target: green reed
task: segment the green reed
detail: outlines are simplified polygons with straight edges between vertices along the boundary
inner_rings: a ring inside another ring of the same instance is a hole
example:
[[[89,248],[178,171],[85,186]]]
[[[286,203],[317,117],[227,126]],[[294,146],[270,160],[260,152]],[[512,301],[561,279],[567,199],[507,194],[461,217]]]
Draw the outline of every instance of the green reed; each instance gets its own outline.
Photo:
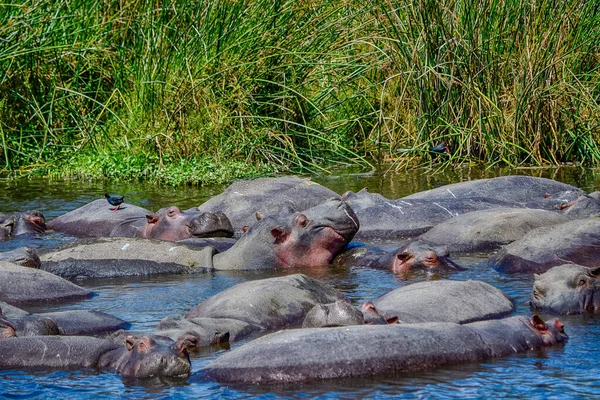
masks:
[[[599,100],[598,45],[600,12],[593,2],[500,0],[481,3],[472,0],[338,1],[146,1],[36,0],[0,4],[0,164],[5,169],[59,176],[102,177],[155,180],[173,184],[218,182],[259,174],[288,171],[322,173],[334,165],[355,165],[372,169],[376,159],[392,160],[397,168],[430,161],[429,146],[448,141],[454,154],[443,159],[450,163],[478,160],[491,164],[539,164],[569,162],[599,163]]]

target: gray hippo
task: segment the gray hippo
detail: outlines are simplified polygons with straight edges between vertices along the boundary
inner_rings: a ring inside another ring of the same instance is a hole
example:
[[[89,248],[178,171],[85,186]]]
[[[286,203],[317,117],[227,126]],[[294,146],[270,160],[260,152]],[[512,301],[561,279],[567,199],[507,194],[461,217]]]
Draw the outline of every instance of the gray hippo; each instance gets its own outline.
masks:
[[[504,319],[476,322],[464,325],[444,322],[415,324],[370,325],[343,327],[285,330],[262,337],[229,352],[214,360],[203,369],[204,374],[220,382],[252,384],[286,383],[345,377],[368,376],[389,372],[409,372],[434,368],[446,365],[481,361],[490,358],[503,356],[553,345],[568,340],[563,325],[559,320],[544,322],[537,316],[530,318],[519,316]]]
[[[530,304],[533,310],[561,314],[575,314],[600,311],[600,267],[589,267],[573,264],[566,264],[551,268],[546,272],[540,275],[534,274],[535,279],[532,292]]]
[[[352,209],[344,202],[338,199],[330,199],[324,203],[299,213],[265,217],[256,223],[229,249],[221,253],[210,247],[194,249],[178,244],[142,239],[125,239],[115,238],[71,243],[40,255],[43,269],[68,279],[77,279],[158,274],[173,274],[190,273],[209,270],[250,270],[323,266],[328,265],[337,253],[349,243],[359,226]]]
[[[381,269],[387,269],[393,272],[401,275],[419,269],[423,269],[430,272],[449,271],[463,271],[467,269],[457,264],[448,257],[448,252],[446,246],[434,246],[421,240],[409,242],[400,248],[388,251],[375,247],[353,242],[335,258],[333,264],[337,266],[350,267],[363,267]]]
[[[425,199],[430,200],[436,200],[478,197],[512,203],[519,203],[523,207],[533,202],[541,202],[545,199],[553,199],[553,202],[568,202],[575,199],[579,196],[586,193],[581,189],[549,179],[526,176],[504,176],[493,178],[468,181],[442,186],[437,188],[417,193],[404,197],[403,200]]]
[[[329,198],[338,196],[336,193],[312,181],[308,178],[301,178],[290,176],[273,178],[261,178],[236,182],[231,185],[222,193],[208,200],[197,208],[199,212],[222,212],[229,217],[237,236],[240,236],[244,227],[252,225],[255,221],[255,213],[259,211],[266,215],[275,215],[283,205],[291,206],[295,211],[302,211],[323,203]]]
[[[8,302],[12,304],[22,304],[52,302],[75,300],[79,300],[91,297],[93,293],[64,279],[54,275],[45,271],[29,268],[6,262],[0,262],[0,300]]]
[[[377,310],[372,302],[364,302],[360,309],[353,306],[345,299],[340,299],[335,302],[328,304],[316,304],[307,314],[302,324],[303,328],[346,326],[368,324],[389,324],[398,322],[398,317],[384,318]]]
[[[33,211],[17,212],[8,214],[0,213],[0,239],[22,235],[35,235],[44,233],[47,227],[44,215],[40,211],[34,210]]]
[[[190,238],[219,237],[232,237],[234,232],[231,223],[225,214],[221,212],[210,213],[193,210],[183,211],[178,206],[170,206],[172,207],[163,208],[154,213],[147,214],[145,219],[131,220],[125,221],[114,228],[108,236],[135,237],[172,241],[178,241]]]
[[[520,239],[505,246],[489,259],[489,265],[500,272],[509,273],[525,272],[530,273],[538,273],[546,271],[552,267],[567,263],[573,263],[592,267],[597,265],[600,261],[600,218],[591,218],[589,219],[573,220],[568,222],[548,227],[537,228],[529,232]]]
[[[191,367],[186,347],[193,338],[183,337],[177,342],[169,346],[158,342],[148,337],[139,338],[132,336],[127,337],[124,346],[116,344],[108,340],[84,336],[31,336],[27,337],[10,337],[0,341],[0,368],[6,369],[27,368],[64,369],[68,370],[86,368],[111,371],[126,377],[147,378],[158,376],[170,377],[189,376]]]
[[[3,315],[2,309],[0,306],[0,339],[11,337],[15,337],[16,335],[16,329],[14,325]]]
[[[0,253],[0,261],[10,262],[21,266],[39,269],[41,265],[41,261],[35,249],[28,247],[22,247],[9,251]]]
[[[486,251],[494,250],[521,238],[530,231],[537,228],[555,225],[569,221],[569,218],[556,212],[537,209],[516,208],[500,208],[476,211],[460,215],[443,222],[437,225],[419,237],[421,239],[438,246],[446,245],[450,252],[463,252]]]
[[[502,318],[515,311],[515,306],[502,291],[484,282],[473,280],[462,281],[450,280],[438,280],[415,283],[396,289],[372,301],[377,310],[384,316],[393,316],[405,323],[434,322],[453,322],[462,324],[482,320]]]

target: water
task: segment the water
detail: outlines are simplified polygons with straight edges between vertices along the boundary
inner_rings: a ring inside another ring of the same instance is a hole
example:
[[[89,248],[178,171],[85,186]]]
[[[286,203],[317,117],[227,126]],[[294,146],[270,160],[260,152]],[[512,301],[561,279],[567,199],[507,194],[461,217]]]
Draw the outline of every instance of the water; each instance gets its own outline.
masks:
[[[600,350],[600,316],[595,315],[561,316],[571,340],[566,345],[477,363],[454,366],[418,373],[380,375],[376,377],[341,379],[293,385],[248,386],[222,385],[204,378],[201,368],[225,350],[210,348],[192,358],[193,375],[187,380],[159,380],[141,381],[125,379],[115,374],[92,371],[0,371],[1,397],[12,398],[162,398],[289,398],[374,398],[395,397],[418,398],[496,398],[517,397],[542,398],[593,398],[600,393],[599,368]],[[101,310],[131,322],[131,330],[151,331],[163,317],[183,314],[201,301],[242,281],[287,273],[279,271],[274,273],[214,273],[189,276],[90,281],[84,284],[98,295],[80,302],[57,305],[32,307],[28,310],[37,312],[73,309]],[[0,182],[5,194],[0,200],[0,211],[38,209],[44,213],[48,220],[103,196],[105,192],[124,194],[129,202],[154,210],[173,203],[184,208],[196,206],[225,188],[219,186],[207,188],[167,188],[144,184],[97,182],[28,180],[16,182]],[[599,183],[594,170],[577,168],[505,170],[488,170],[462,168],[448,172],[433,174],[431,169],[379,176],[349,174],[332,177],[313,179],[339,193],[368,187],[371,192],[379,192],[390,198],[395,198],[457,181],[517,173],[551,178],[580,187],[587,191],[594,191]],[[423,279],[420,275],[410,282],[403,281],[387,271],[359,269],[344,272],[319,269],[303,271],[340,289],[356,304],[381,295],[402,285]],[[457,262],[470,268],[468,272],[452,274],[451,279],[479,279],[500,288],[514,301],[518,314],[529,315],[528,300],[533,278],[526,274],[506,276],[486,267],[487,254],[454,257]],[[47,247],[71,239],[57,234],[49,234],[39,238],[0,242],[0,252],[26,244],[39,247]]]

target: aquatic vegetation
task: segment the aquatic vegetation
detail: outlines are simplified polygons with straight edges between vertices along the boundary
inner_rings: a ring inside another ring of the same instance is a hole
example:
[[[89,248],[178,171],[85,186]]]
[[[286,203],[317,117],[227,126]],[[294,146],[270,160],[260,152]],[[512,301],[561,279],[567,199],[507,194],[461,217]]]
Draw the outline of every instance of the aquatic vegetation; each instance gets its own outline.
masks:
[[[220,182],[272,172],[325,172],[333,165],[351,165],[370,169],[379,160],[392,161],[397,169],[437,159],[449,163],[480,161],[491,164],[558,164],[563,162],[600,163],[598,45],[600,12],[594,3],[502,0],[484,3],[467,0],[418,1],[398,2],[389,0],[357,1],[207,1],[133,2],[81,0],[65,1],[32,0],[0,5],[0,169],[54,176],[79,176],[153,180],[171,184]],[[429,148],[442,142],[447,142],[452,154],[431,154]]]

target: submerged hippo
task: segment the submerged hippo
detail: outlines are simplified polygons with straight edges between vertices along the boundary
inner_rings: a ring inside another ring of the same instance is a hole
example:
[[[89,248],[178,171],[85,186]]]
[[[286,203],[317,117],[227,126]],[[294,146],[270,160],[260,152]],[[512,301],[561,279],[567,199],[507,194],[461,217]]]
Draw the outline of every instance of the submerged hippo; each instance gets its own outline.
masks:
[[[35,235],[44,233],[47,227],[44,215],[40,211],[34,210],[32,211],[19,212],[8,214],[0,214],[0,239],[22,235]]]
[[[444,245],[452,252],[487,251],[497,249],[504,245],[519,239],[532,230],[537,228],[555,225],[569,221],[569,218],[556,212],[537,209],[516,208],[499,208],[495,209],[476,211],[460,215],[439,224],[420,236],[419,238],[435,245]]]
[[[460,266],[448,258],[448,252],[446,247],[442,246],[434,246],[423,241],[413,241],[408,243],[400,248],[389,251],[384,250],[371,246],[362,245],[358,243],[353,243],[336,257],[333,264],[340,266],[351,267],[364,267],[380,269],[387,269],[399,274],[403,274],[415,269],[424,269],[430,271],[463,271],[467,269]]]
[[[93,293],[64,279],[54,275],[45,271],[29,268],[6,262],[0,262],[0,300],[15,304],[41,303],[74,300],[79,300],[91,297]]]
[[[600,311],[600,267],[586,267],[574,264],[567,264],[554,267],[540,275],[535,274],[535,279],[532,292],[530,304],[532,308],[537,311],[564,314],[574,314]]]
[[[249,270],[325,266],[349,243],[359,226],[352,209],[344,202],[338,199],[330,199],[324,203],[299,213],[266,217],[257,222],[229,249],[221,253],[210,247],[192,249],[183,245],[142,239],[123,239],[117,238],[75,242],[41,254],[42,269],[69,279],[78,279],[159,274],[175,274],[199,272],[209,270]]]
[[[131,237],[137,237],[173,241],[178,241],[194,237],[200,238],[209,237],[233,237],[233,229],[229,220],[226,215],[221,212],[212,213],[204,212],[199,212],[194,210],[182,211],[178,206],[171,206],[173,207],[163,208],[155,213],[148,214],[144,220],[142,219],[135,221],[128,220],[117,226],[111,231],[110,236]]]
[[[368,324],[389,324],[398,322],[398,317],[384,318],[377,310],[375,306],[370,302],[365,302],[360,309],[353,306],[345,299],[340,299],[333,303],[327,304],[317,304],[307,314],[302,324],[303,328],[346,326]]]
[[[125,346],[116,344],[108,340],[84,336],[31,336],[29,337],[13,337],[0,340],[0,368],[8,369],[23,368],[71,369],[88,368],[111,371],[127,377],[146,378],[158,376],[170,377],[189,376],[191,367],[186,347],[190,338],[185,336],[171,346],[163,345],[148,337],[139,338],[132,336],[126,338]]]
[[[332,197],[337,197],[336,193],[306,178],[288,177],[262,178],[236,182],[231,185],[221,194],[213,197],[198,207],[199,212],[222,212],[229,217],[235,230],[237,236],[241,235],[243,227],[252,225],[255,221],[255,213],[259,211],[267,215],[276,214],[281,207],[287,205],[298,211],[302,211],[320,204]]]
[[[519,316],[504,319],[478,322],[462,325],[451,323],[402,324],[386,325],[368,325],[344,327],[285,330],[262,337],[229,352],[207,365],[202,372],[220,382],[263,384],[287,382],[302,382],[311,380],[358,376],[367,376],[388,372],[409,372],[460,363],[473,362],[553,345],[568,340],[560,320],[544,322],[537,316],[530,318]]]
[[[600,218],[589,218],[591,219],[574,220],[564,223],[535,229],[529,232],[520,239],[505,246],[497,253],[490,258],[489,265],[500,272],[509,273],[525,272],[538,273],[546,271],[554,266],[569,263],[573,263],[591,267],[596,266],[600,263]]]
[[[4,261],[8,262],[22,266],[32,268],[40,268],[41,262],[36,250],[28,247],[21,247],[14,250],[0,253],[0,261]]]

